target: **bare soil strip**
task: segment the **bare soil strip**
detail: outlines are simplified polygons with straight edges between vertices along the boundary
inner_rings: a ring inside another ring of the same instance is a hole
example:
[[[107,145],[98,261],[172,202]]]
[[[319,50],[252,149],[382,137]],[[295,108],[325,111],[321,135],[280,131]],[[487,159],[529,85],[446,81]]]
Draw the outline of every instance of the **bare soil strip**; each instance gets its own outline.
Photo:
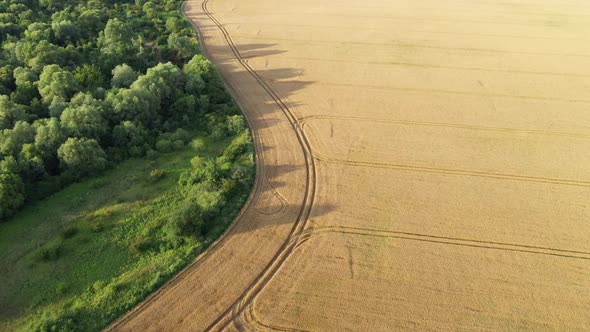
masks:
[[[590,324],[590,179],[590,42],[590,8],[581,0],[446,1],[425,0],[415,1],[303,0],[279,3],[269,0],[196,0],[186,2],[183,9],[198,30],[207,55],[215,64],[250,122],[256,147],[258,172],[255,190],[239,218],[216,244],[163,288],[109,328],[113,330],[368,330],[586,330]]]

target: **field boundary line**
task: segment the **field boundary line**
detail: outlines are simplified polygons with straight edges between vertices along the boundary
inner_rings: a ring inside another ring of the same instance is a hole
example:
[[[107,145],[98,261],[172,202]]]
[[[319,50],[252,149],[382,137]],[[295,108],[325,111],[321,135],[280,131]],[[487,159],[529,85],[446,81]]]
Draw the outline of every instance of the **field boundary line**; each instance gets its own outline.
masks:
[[[543,183],[584,187],[590,187],[590,181],[584,181],[565,179],[519,175],[497,173],[489,172],[454,169],[423,166],[385,163],[371,162],[363,162],[327,157],[317,152],[317,150],[313,150],[314,158],[320,161],[358,167],[369,167],[391,169],[403,170],[428,173],[435,173],[456,175],[489,178],[509,180],[538,183]]]
[[[310,216],[313,205],[316,189],[316,179],[315,160],[312,155],[309,143],[302,129],[298,124],[297,119],[276,93],[248,63],[242,57],[240,53],[228,32],[224,27],[214,16],[208,9],[207,5],[210,0],[204,0],[201,4],[202,10],[217,27],[223,35],[235,58],[240,64],[258,83],[268,94],[285,115],[293,129],[304,153],[307,172],[307,179],[304,203],[290,233],[284,243],[260,274],[256,277],[254,282],[248,288],[228,309],[206,328],[207,331],[217,329],[222,330],[230,324],[235,318],[239,316],[255,297],[266,285],[282,265],[288,256],[292,253],[294,246],[292,239],[298,237],[305,227]]]
[[[389,61],[361,61],[338,59],[328,59],[308,57],[287,56],[281,55],[273,55],[274,58],[282,59],[311,61],[322,62],[334,62],[355,64],[364,65],[366,64],[371,65],[387,65],[403,67],[417,67],[425,69],[429,68],[455,70],[476,71],[489,72],[508,73],[522,75],[552,76],[565,77],[590,77],[590,74],[569,73],[547,72],[529,71],[525,70],[497,69],[477,67],[470,67],[450,66],[430,64],[423,64],[407,62]],[[256,59],[260,56],[246,56],[245,59]]]
[[[419,17],[397,16],[364,15],[341,14],[335,13],[324,13],[306,12],[301,14],[309,16],[322,16],[339,17],[343,18],[350,17],[357,19],[361,18],[362,19],[372,20],[379,19],[386,20],[420,22],[427,20],[431,22],[447,22],[454,23],[458,22],[474,24],[494,24],[506,26],[507,25],[533,27],[545,27],[546,25],[541,22],[534,24],[530,24],[532,21],[526,19],[518,20],[513,20],[513,22],[473,20],[461,18],[462,17]],[[291,15],[294,13],[284,12],[267,12],[259,10],[255,12],[260,15],[271,15],[282,16]],[[232,12],[219,12],[223,14]]]
[[[589,104],[590,100],[569,99],[546,97],[519,95],[495,94],[487,94],[478,92],[460,91],[433,89],[426,89],[402,87],[386,86],[380,86],[345,83],[321,82],[314,82],[312,83],[318,85],[344,87],[359,88],[367,88],[377,90],[384,90],[386,91],[391,90],[421,93],[446,94],[467,95],[472,96],[489,98],[489,97],[513,99],[536,100],[540,100],[550,102],[557,102],[578,103]],[[276,84],[291,84],[295,82],[283,81],[270,80]]]
[[[217,247],[226,241],[229,236],[234,232],[237,225],[240,224],[245,214],[255,205],[254,203],[263,188],[263,183],[259,177],[263,174],[264,158],[262,145],[259,136],[252,130],[251,121],[246,113],[242,111],[244,108],[240,106],[240,110],[249,124],[249,131],[253,140],[255,151],[254,155],[256,167],[254,183],[251,191],[247,200],[234,220],[222,235],[200,254],[191,262],[143,300],[128,311],[122,316],[112,322],[102,331],[114,331],[121,325],[131,320],[139,314],[151,303],[155,301],[165,292],[175,289],[186,275],[199,266],[214,252]],[[226,86],[234,101],[239,105],[239,101],[235,96],[235,91],[228,81],[224,80]],[[184,12],[185,0],[179,6],[180,13],[194,26],[193,22],[187,18]],[[202,41],[202,37],[196,28],[198,39]],[[207,56],[205,47],[202,52]]]
[[[493,37],[510,38],[533,39],[565,40],[586,42],[590,41],[590,39],[559,37],[534,36],[518,35],[504,35],[492,34],[470,33],[466,33],[443,31],[415,30],[409,30],[405,29],[402,31],[413,33],[447,34],[451,35]],[[328,26],[316,25],[294,24],[279,24],[266,22],[262,23],[254,22],[231,22],[223,24],[226,26],[235,25],[246,25],[259,24],[274,26],[308,27],[311,28],[322,28],[345,29],[356,29],[349,26]],[[386,30],[377,28],[369,28],[363,27],[363,30],[388,32]]]
[[[581,134],[564,132],[514,128],[501,127],[481,126],[452,123],[429,122],[419,121],[409,121],[377,118],[359,117],[333,116],[312,116],[302,117],[299,122],[303,129],[310,122],[316,120],[324,120],[358,121],[390,124],[407,125],[423,126],[432,127],[443,127],[473,130],[478,130],[502,132],[510,132],[531,134],[542,135],[559,136],[577,138],[590,138],[590,134]]]
[[[379,86],[358,84],[346,83],[322,82],[312,82],[317,85],[343,87],[360,88],[358,87],[387,91],[391,90],[421,93],[446,94],[467,95],[472,96],[490,98],[490,97],[514,99],[535,100],[539,100],[551,102],[557,102],[578,103],[589,104],[590,100],[559,98],[534,96],[497,94],[488,94],[479,92],[459,91],[436,89],[425,89],[404,87],[386,86]],[[280,81],[269,79],[268,80],[275,84],[290,84],[295,83],[290,81]]]
[[[296,249],[300,247],[312,238],[325,234],[334,233],[339,233],[355,235],[395,238],[418,241],[470,247],[486,249],[501,250],[553,256],[586,260],[590,260],[590,252],[549,247],[491,241],[432,235],[419,233],[396,231],[344,226],[329,226],[309,229],[301,236],[296,245]]]
[[[515,51],[495,49],[472,48],[464,47],[453,47],[439,46],[405,43],[384,43],[372,42],[350,41],[320,40],[311,40],[307,41],[302,39],[268,37],[260,37],[253,35],[234,35],[237,37],[246,39],[265,40],[272,40],[305,43],[339,44],[341,45],[352,44],[364,45],[387,46],[434,49],[451,50],[487,53],[521,54],[522,55],[541,55],[565,57],[565,56],[574,57],[590,57],[590,54],[574,53],[561,53],[543,52],[521,51]]]
[[[241,111],[249,124],[249,129],[252,136],[256,153],[254,154],[256,166],[255,177],[252,190],[246,202],[232,223],[223,234],[191,262],[169,280],[128,311],[127,313],[115,320],[104,329],[104,331],[113,331],[123,324],[129,321],[141,313],[151,303],[157,300],[165,292],[177,288],[186,275],[201,265],[214,253],[216,248],[226,241],[235,231],[237,225],[241,224],[245,215],[251,210],[259,214],[255,207],[255,203],[259,198],[264,187],[264,183],[261,179],[262,175],[274,194],[282,204],[287,202],[276,190],[265,174],[264,150],[258,134],[253,130],[252,121],[246,112]],[[224,84],[234,100],[238,105],[240,110],[244,110],[236,93],[235,89],[227,79],[219,72],[223,79]],[[179,9],[181,13],[191,24],[198,34],[198,40],[203,41],[204,39],[200,31],[192,20],[186,16],[184,9],[188,1],[183,1],[180,5]],[[200,45],[205,56],[210,59],[206,46],[201,41]],[[306,158],[306,164],[309,158],[313,163],[313,157]],[[285,206],[279,213],[287,207]]]

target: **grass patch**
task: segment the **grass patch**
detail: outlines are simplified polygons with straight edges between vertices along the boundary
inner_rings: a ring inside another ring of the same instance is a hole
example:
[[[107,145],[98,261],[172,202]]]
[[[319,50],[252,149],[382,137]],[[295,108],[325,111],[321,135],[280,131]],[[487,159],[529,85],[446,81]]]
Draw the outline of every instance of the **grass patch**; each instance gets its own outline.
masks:
[[[214,140],[199,136],[179,151],[152,156],[152,160],[144,159],[127,160],[99,177],[71,185],[57,193],[28,207],[0,226],[0,330],[21,330],[98,331],[143,299],[192,260],[222,233],[237,214],[248,196],[251,187],[254,170],[250,141],[243,150],[249,135],[243,134],[231,139]],[[185,210],[192,200],[200,204],[199,218],[198,232],[181,232],[174,224],[179,212]],[[227,174],[219,179],[210,179],[190,163],[197,155],[213,164],[216,174]],[[225,191],[204,192],[202,188],[226,186],[244,171],[249,172],[250,179]],[[207,206],[212,200],[198,202],[197,197],[215,197],[222,194],[227,197],[222,204]],[[225,171],[217,164],[225,164],[229,161],[233,166]],[[235,146],[241,146],[238,158]]]

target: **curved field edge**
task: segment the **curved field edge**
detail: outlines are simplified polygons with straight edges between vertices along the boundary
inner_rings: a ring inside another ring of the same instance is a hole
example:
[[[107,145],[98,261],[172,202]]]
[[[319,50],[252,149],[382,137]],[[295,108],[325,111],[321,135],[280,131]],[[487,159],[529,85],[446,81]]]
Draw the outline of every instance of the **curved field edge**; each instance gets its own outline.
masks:
[[[216,330],[225,330],[232,326],[240,329],[244,328],[243,321],[239,321],[247,313],[246,309],[266,286],[296,248],[297,241],[303,234],[311,215],[315,199],[316,188],[316,163],[313,157],[310,142],[296,116],[276,92],[259,74],[255,69],[251,67],[241,54],[230,34],[224,26],[208,8],[209,0],[202,0],[201,5],[202,11],[221,33],[233,55],[243,69],[249,74],[271,99],[276,108],[280,110],[293,132],[297,144],[297,148],[302,150],[306,174],[306,180],[303,203],[298,211],[296,218],[294,218],[292,227],[284,242],[250,285],[236,300],[233,304],[229,307],[206,328],[207,331]],[[190,20],[200,36],[201,33],[194,22]]]
[[[188,17],[199,36],[203,53],[208,59],[217,61],[218,70],[226,87],[250,124],[255,148],[257,170],[254,188],[249,200],[244,206],[241,213],[223,236],[181,273],[124,316],[109,326],[106,330],[170,329],[173,325],[178,329],[212,330],[234,321],[234,309],[252,300],[293,249],[294,239],[300,235],[310,215],[315,189],[315,175],[314,162],[308,149],[307,140],[291,111],[277,95],[243,59],[228,35],[220,27],[206,9],[206,2],[185,1],[182,6],[183,14]],[[198,313],[186,301],[199,302],[202,297],[203,303],[213,301],[206,298],[224,287],[222,282],[217,283],[208,269],[219,272],[233,273],[233,269],[240,268],[239,273],[234,281],[234,289],[228,290],[222,299],[218,298],[217,308],[210,308]],[[199,24],[184,11],[186,4],[203,6],[203,12],[215,25],[214,31],[224,34],[218,43],[203,43],[204,38],[212,37],[209,31],[199,29]],[[273,236],[263,243],[252,241],[241,243],[232,236],[244,232],[253,232],[250,239],[268,236]],[[268,214],[258,209],[268,203],[264,197],[269,195],[275,197],[274,212]],[[168,308],[178,301],[183,302],[181,309],[161,314],[163,306]],[[243,254],[256,252],[260,259],[252,260],[232,251],[238,248]],[[214,50],[220,45],[230,57],[222,61]],[[232,84],[236,74],[242,77],[240,89],[235,89]],[[284,188],[289,188],[278,193],[272,185],[275,180]],[[193,286],[209,280],[214,283],[205,288]],[[286,172],[296,172],[286,177],[277,170],[287,168]],[[265,141],[267,135],[279,138],[277,142]],[[284,158],[285,165],[278,165],[275,158]],[[241,65],[239,72],[233,72],[234,64]],[[261,218],[265,220],[265,228],[259,228]],[[246,272],[243,268],[244,262],[250,264]],[[188,288],[195,292],[190,294],[183,292]],[[275,124],[269,127],[267,120]],[[228,265],[221,269],[218,264]],[[247,75],[242,75],[242,66]],[[285,199],[283,193],[290,198]]]
[[[183,268],[174,273],[171,278],[152,291],[143,300],[139,301],[129,310],[125,314],[121,313],[118,319],[111,320],[111,324],[104,328],[104,331],[112,331],[117,330],[118,326],[131,318],[137,313],[152,302],[157,300],[158,296],[167,289],[175,286],[185,275],[189,273],[199,265],[204,258],[213,253],[215,247],[225,240],[232,230],[239,222],[245,211],[254,205],[258,191],[262,190],[263,184],[260,178],[262,171],[263,164],[262,151],[257,142],[257,137],[252,123],[239,101],[233,88],[222,74],[218,72],[222,79],[226,92],[230,94],[233,100],[237,105],[240,112],[246,120],[253,149],[253,160],[255,165],[254,176],[249,194],[243,202],[239,211],[232,220],[232,223],[227,226],[224,232],[213,241],[188,264],[184,264]],[[199,41],[203,40],[201,33],[196,24],[186,16],[184,9],[188,1],[182,1],[179,5],[179,10],[181,14],[193,27],[198,37]],[[211,58],[205,45],[200,44],[202,54],[210,61]]]

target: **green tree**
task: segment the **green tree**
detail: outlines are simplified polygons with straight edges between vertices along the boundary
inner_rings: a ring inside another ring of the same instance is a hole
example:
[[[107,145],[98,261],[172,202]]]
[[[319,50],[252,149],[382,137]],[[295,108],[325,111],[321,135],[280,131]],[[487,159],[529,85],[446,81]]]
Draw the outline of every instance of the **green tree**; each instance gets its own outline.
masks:
[[[11,216],[23,205],[25,196],[24,195],[24,185],[21,178],[17,175],[9,171],[2,170],[0,172],[0,219],[4,219]]]
[[[107,15],[104,9],[89,9],[83,10],[78,19],[78,26],[83,27],[82,31],[82,35],[86,38],[90,38],[92,36],[96,36],[104,27],[107,20]]]
[[[6,40],[9,35],[15,36],[19,36],[25,29],[23,27],[11,22],[7,23],[0,23],[0,41],[2,41]]]
[[[204,91],[205,87],[205,83],[199,74],[187,74],[186,80],[185,87],[184,86],[185,93],[193,95],[198,95],[202,93]]]
[[[138,156],[144,153],[144,148],[149,139],[149,133],[141,124],[130,121],[124,121],[113,128],[113,141],[114,145],[128,151],[131,156]]]
[[[230,132],[234,134],[236,134],[240,133],[245,130],[246,130],[247,127],[246,122],[243,116],[241,115],[233,115],[227,117],[227,127]]]
[[[10,99],[14,102],[21,105],[29,105],[35,100],[40,99],[40,95],[37,88],[33,83],[29,82],[25,82],[25,83],[18,85],[14,91],[10,95]]]
[[[38,77],[35,72],[31,69],[27,67],[19,67],[21,66],[14,68],[13,75],[15,80],[16,86],[21,85],[23,84],[36,82],[38,79]]]
[[[26,40],[21,40],[16,43],[15,52],[17,59],[21,62],[26,64],[37,72],[41,72],[45,66],[52,64],[63,65],[67,63],[68,57],[68,52],[64,49],[45,40],[38,42],[39,43]]]
[[[191,58],[196,54],[200,52],[200,50],[195,37],[189,36],[184,36],[177,33],[171,33],[169,36],[167,41],[168,47],[176,52],[176,59],[179,61],[184,61],[187,59]]]
[[[37,42],[50,39],[52,30],[50,25],[46,23],[40,22],[35,22],[30,24],[27,29],[24,33],[27,40],[32,41],[37,41]]]
[[[51,118],[47,120],[34,122],[37,129],[34,141],[36,151],[42,158],[44,160],[45,168],[50,174],[54,175],[59,172],[59,162],[57,154],[58,148],[65,142],[66,137],[57,118]]]
[[[114,65],[122,63],[130,63],[137,60],[133,57],[139,53],[141,46],[137,35],[130,26],[118,19],[114,18],[109,20],[106,25],[104,30],[99,34],[98,45],[100,51],[106,58],[110,65]]]
[[[193,57],[190,61],[183,66],[183,72],[188,76],[196,76],[202,78],[205,82],[209,82],[217,77],[213,64],[202,55],[198,54]]]
[[[83,90],[89,91],[93,90],[104,85],[105,78],[100,69],[97,65],[93,64],[84,64],[84,65],[77,67],[74,72],[74,78],[80,88],[81,86]]]
[[[24,144],[33,142],[35,135],[35,128],[28,123],[24,121],[17,121],[12,129],[5,129],[0,132],[0,152],[4,156],[12,156],[16,157],[21,150]]]
[[[60,96],[55,96],[48,107],[49,113],[50,116],[59,118],[61,115],[63,111],[68,105],[68,104],[64,98]]]
[[[11,101],[8,96],[0,95],[0,130],[7,129],[12,129],[17,121],[26,121],[30,118],[26,112],[25,108],[20,105],[18,105]]]
[[[168,122],[174,124],[173,127],[177,127],[182,125],[184,123],[186,124],[195,114],[198,109],[198,104],[195,97],[192,95],[186,95],[182,97],[177,99],[170,108],[169,111],[170,113],[168,118]]]
[[[13,74],[16,86],[16,88],[11,94],[11,100],[17,104],[26,105],[30,105],[33,100],[40,98],[37,87],[33,84],[38,80],[38,77],[33,70],[27,67],[19,67],[14,68]]]
[[[112,71],[112,78],[111,83],[112,87],[127,88],[136,80],[139,74],[135,71],[134,71],[132,67],[126,64],[122,64],[115,67]]]
[[[157,17],[158,15],[158,9],[156,4],[151,1],[147,1],[142,7],[143,12],[145,13],[148,18],[153,19]]]
[[[63,111],[60,118],[62,126],[65,129],[68,136],[82,138],[82,137],[93,138],[100,142],[101,137],[105,135],[108,130],[108,125],[106,120],[103,116],[103,109],[98,106],[90,104],[85,104],[81,105],[70,105]]]
[[[50,11],[56,11],[67,6],[72,4],[72,0],[39,0],[39,5],[45,8]]]
[[[187,23],[186,22],[183,18],[177,17],[171,17],[166,20],[166,30],[170,32],[170,33],[179,32],[183,29],[188,27]]]
[[[149,91],[151,94],[160,98],[161,103],[159,108],[162,113],[166,113],[173,100],[181,97],[182,91],[180,88],[184,85],[184,75],[180,68],[169,62],[167,63],[161,63],[147,70],[146,74],[141,76],[131,85],[131,89],[141,91]]]
[[[161,119],[158,114],[160,98],[149,91],[144,89],[117,89],[109,91],[105,100],[110,106],[113,112],[113,119],[119,121],[138,121],[148,128],[153,128],[158,126]]]
[[[188,135],[177,128],[191,124],[199,124],[208,132],[230,134],[245,125],[238,119],[225,119],[236,112],[212,64],[200,55],[195,32],[184,18],[168,13],[178,7],[177,0],[138,0],[128,1],[98,0],[0,0],[0,138],[0,163],[24,185],[24,193],[34,200],[56,190],[72,179],[92,174],[106,167],[107,160],[103,148],[110,153],[113,160],[129,156],[139,156],[155,150],[170,151],[185,146]],[[229,173],[227,165],[220,168],[211,160],[203,170],[207,182],[216,187],[232,187],[217,180],[219,174]],[[13,180],[6,188],[18,187]],[[200,211],[209,211],[199,204]]]
[[[54,32],[55,38],[58,44],[75,43],[81,36],[81,31],[79,27],[70,20],[63,20],[65,21],[53,22],[52,25],[52,29]]]
[[[59,97],[63,98],[65,100],[69,100],[73,94],[74,94],[78,87],[74,79],[73,74],[57,65],[50,65],[43,68],[38,85],[39,92],[42,97],[43,102],[47,105],[51,104],[54,98]]]
[[[107,165],[106,155],[96,140],[84,138],[74,138],[70,137],[58,148],[58,156],[62,164],[62,167],[68,171],[75,178],[79,178],[97,173],[105,169]]]
[[[16,88],[13,76],[13,68],[10,66],[2,66],[4,67],[0,67],[0,95],[6,95],[8,94]]]
[[[24,144],[18,156],[18,164],[20,169],[20,173],[24,182],[30,186],[41,179],[44,178],[47,174],[45,170],[43,158],[39,155],[34,144],[32,143]]]

